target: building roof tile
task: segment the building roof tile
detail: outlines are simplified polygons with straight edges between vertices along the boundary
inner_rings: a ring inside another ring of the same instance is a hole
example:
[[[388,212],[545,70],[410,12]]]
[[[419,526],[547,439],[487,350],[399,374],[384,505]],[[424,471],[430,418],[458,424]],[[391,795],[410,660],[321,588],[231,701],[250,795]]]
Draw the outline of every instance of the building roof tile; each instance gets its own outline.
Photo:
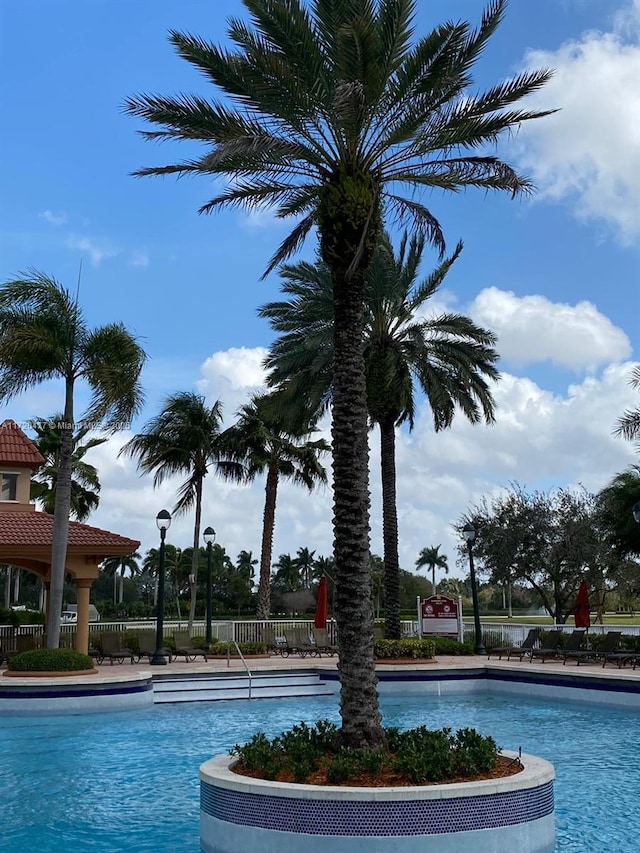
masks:
[[[0,546],[43,547],[51,547],[53,528],[53,516],[43,512],[0,512]],[[69,521],[68,550],[94,548],[98,552],[110,557],[110,548],[117,548],[119,553],[123,548],[129,548],[131,553],[139,547],[139,542],[102,529],[77,522]]]
[[[32,442],[14,420],[6,419],[0,426],[0,465],[10,465],[18,467],[36,468],[45,461],[43,457]]]

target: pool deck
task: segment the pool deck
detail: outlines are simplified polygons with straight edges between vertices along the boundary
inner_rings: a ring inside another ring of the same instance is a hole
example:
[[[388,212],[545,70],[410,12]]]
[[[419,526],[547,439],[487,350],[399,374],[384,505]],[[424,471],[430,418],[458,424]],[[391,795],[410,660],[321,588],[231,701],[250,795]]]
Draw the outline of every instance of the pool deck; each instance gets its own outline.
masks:
[[[598,677],[620,679],[625,682],[640,682],[640,666],[633,670],[631,666],[621,667],[609,664],[604,669],[601,662],[582,662],[579,666],[573,661],[563,662],[550,659],[543,663],[535,662],[468,656],[440,656],[433,661],[427,662],[416,661],[377,663],[376,670],[382,673],[457,671],[505,671],[535,674],[543,673],[550,674],[554,673],[589,678]],[[219,673],[232,673],[242,674],[246,671],[239,659],[211,659],[207,662],[199,658],[191,663],[179,658],[164,666],[150,666],[146,660],[134,664],[105,662],[97,666],[99,676],[89,676],[95,678],[106,679],[145,673],[155,675],[175,675],[181,677]],[[337,657],[301,657],[294,655],[285,658],[277,656],[247,658],[247,664],[251,672],[311,670],[322,671],[337,671]],[[11,678],[14,683],[19,679]]]

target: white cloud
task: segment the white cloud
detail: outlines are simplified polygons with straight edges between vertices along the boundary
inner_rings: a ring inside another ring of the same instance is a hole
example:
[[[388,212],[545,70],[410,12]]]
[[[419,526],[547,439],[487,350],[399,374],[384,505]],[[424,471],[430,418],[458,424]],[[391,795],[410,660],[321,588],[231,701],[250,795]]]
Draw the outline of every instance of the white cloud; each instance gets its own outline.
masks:
[[[88,255],[92,266],[98,266],[104,260],[114,257],[119,254],[119,250],[108,240],[73,234],[70,234],[67,238],[66,243],[67,247],[73,250]]]
[[[503,359],[514,366],[549,361],[574,370],[586,369],[592,370],[603,364],[628,358],[632,353],[628,336],[617,327],[590,302],[583,301],[573,305],[554,303],[540,295],[520,296],[491,287],[482,290],[474,301],[470,310],[475,320],[498,335],[498,351]]]
[[[215,353],[206,360],[201,368],[202,378],[196,383],[199,390],[208,399],[221,399],[224,404],[225,419],[227,418],[246,402],[252,393],[258,393],[265,389],[266,373],[262,365],[268,351],[263,347],[251,348],[241,347]]]
[[[277,225],[281,225],[283,220],[276,217],[273,207],[266,207],[264,208],[256,208],[240,216],[238,219],[240,226],[249,230],[261,230],[273,227]]]
[[[56,213],[48,209],[39,213],[39,217],[45,219],[49,223],[55,226],[59,226],[65,224],[68,220],[67,215],[63,212]]]
[[[524,60],[527,68],[549,67],[556,70],[551,82],[529,99],[529,106],[561,108],[557,114],[524,125],[516,143],[522,165],[533,177],[540,189],[539,197],[570,201],[576,217],[586,220],[604,220],[610,224],[623,242],[631,242],[640,235],[640,87],[637,82],[640,65],[640,2],[627,3],[614,17],[611,32],[589,31],[576,40],[567,41],[555,51],[530,51]]]
[[[129,262],[131,266],[139,268],[148,268],[150,261],[149,255],[145,252],[140,250],[136,250],[131,253]]]

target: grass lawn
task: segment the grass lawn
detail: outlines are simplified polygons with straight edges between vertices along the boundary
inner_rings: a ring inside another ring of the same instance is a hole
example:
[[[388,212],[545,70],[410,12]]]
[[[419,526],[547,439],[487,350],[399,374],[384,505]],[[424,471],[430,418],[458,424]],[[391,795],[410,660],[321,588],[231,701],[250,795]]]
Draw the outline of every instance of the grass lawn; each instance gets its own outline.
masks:
[[[505,616],[487,616],[481,615],[481,619],[483,623],[501,623],[510,622],[518,624],[526,624],[539,625],[552,624],[553,620],[549,616],[519,615],[509,619]],[[624,614],[606,613],[604,616],[604,625],[629,626],[633,626],[640,625],[640,614]],[[473,618],[469,615],[462,618],[465,623],[473,623]],[[573,616],[569,616],[567,620],[566,624],[571,625],[574,621]],[[595,625],[595,613],[591,613],[591,623]]]

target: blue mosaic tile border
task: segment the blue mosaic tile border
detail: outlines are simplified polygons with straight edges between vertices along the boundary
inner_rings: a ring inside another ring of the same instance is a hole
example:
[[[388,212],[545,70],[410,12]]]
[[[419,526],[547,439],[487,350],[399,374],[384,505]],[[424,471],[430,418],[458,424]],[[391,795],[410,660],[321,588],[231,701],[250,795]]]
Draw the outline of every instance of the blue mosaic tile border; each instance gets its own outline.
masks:
[[[227,790],[201,780],[201,811],[217,819],[236,824],[293,833],[336,836],[404,836],[433,835],[500,827],[533,821],[554,813],[553,781],[534,788],[481,796],[433,800],[376,802],[294,799]]]
[[[69,685],[65,687],[48,687],[34,685],[34,687],[23,686],[7,689],[3,684],[0,692],[0,711],[2,710],[1,701],[5,699],[49,699],[87,697],[98,697],[114,695],[126,695],[149,692],[153,690],[153,685],[150,679],[148,682],[129,684],[118,684],[110,686],[100,685],[87,686]]]

